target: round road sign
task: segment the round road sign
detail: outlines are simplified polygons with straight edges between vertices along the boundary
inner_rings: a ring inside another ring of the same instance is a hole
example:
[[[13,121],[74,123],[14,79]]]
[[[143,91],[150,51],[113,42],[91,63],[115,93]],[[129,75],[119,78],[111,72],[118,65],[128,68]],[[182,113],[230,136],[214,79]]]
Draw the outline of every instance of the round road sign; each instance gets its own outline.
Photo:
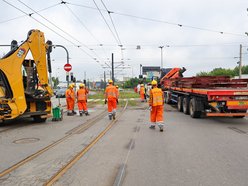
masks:
[[[68,63],[64,65],[64,70],[68,72],[71,71],[72,67],[71,64]]]

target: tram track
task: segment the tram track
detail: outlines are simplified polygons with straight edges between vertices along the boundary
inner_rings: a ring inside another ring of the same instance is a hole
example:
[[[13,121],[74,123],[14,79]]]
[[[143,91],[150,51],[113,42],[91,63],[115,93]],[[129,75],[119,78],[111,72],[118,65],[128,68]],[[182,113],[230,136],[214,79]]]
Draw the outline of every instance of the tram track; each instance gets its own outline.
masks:
[[[45,186],[50,186],[52,185],[60,179],[71,167],[75,164],[99,141],[112,127],[119,119],[125,111],[128,103],[128,101],[126,101],[126,103],[123,109],[116,119],[111,121],[104,130],[97,135],[89,144],[78,153],[74,156],[60,169],[48,180],[46,182],[44,185]]]
[[[45,147],[38,151],[34,153],[22,160],[8,168],[0,172],[0,178],[14,171],[15,170],[28,162],[29,162],[42,154],[52,148],[66,140],[72,136],[78,133],[79,131],[82,132],[86,130],[92,126],[98,121],[102,119],[106,114],[108,112],[104,111],[100,113],[100,114],[93,118],[83,123],[68,131],[65,136],[57,140]],[[12,128],[8,128],[9,130]]]
[[[80,145],[72,144],[77,150],[66,159],[62,160],[61,157],[57,157],[59,160],[53,159],[60,164],[64,164],[61,171],[59,166],[56,170],[47,173],[46,179],[42,179],[42,183],[38,184],[50,185],[57,181],[61,176],[83,156],[85,155],[87,151],[91,149],[97,142],[100,139],[104,136],[107,132],[119,119],[126,109],[128,102],[127,101],[125,106],[118,115],[116,119],[106,123],[106,119],[105,121],[104,128],[101,123],[101,119],[105,117],[108,111],[103,111],[93,118],[81,124],[66,132],[64,137],[61,138],[29,156],[1,172],[0,173],[0,178],[3,184],[8,183],[12,184],[17,183],[19,179],[16,179],[21,172],[27,170],[25,169],[31,165],[29,164],[36,164],[41,161],[48,161],[43,158],[50,154],[53,154],[54,150],[56,149],[55,146],[58,148],[65,147],[64,145],[70,145],[70,140],[77,139],[77,134],[83,134],[88,129],[92,130],[99,125],[99,131],[93,135],[90,133],[85,133],[85,137],[82,138],[85,139],[89,142],[86,142],[83,149],[81,151]],[[34,169],[36,170],[30,174],[36,177],[40,174],[34,172],[40,171],[44,168],[40,169]],[[42,168],[44,164],[40,164]],[[45,170],[41,172],[47,172],[45,168]],[[95,127],[91,129],[92,125]],[[47,179],[47,178],[51,177],[48,181]],[[23,176],[19,177],[24,179]],[[57,169],[59,171],[56,173]],[[97,123],[97,125],[93,125]]]

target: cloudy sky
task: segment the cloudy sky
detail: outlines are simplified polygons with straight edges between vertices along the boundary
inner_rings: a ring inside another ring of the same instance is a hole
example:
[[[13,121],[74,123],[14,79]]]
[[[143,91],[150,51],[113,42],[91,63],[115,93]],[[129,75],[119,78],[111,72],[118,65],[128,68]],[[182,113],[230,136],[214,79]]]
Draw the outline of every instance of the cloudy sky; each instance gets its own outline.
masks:
[[[70,54],[70,62],[73,68],[73,72],[78,79],[84,79],[84,74],[91,80],[98,80],[103,77],[104,70],[108,75],[112,52],[114,55],[115,66],[119,66],[116,70],[116,76],[121,79],[126,76],[137,76],[140,71],[140,63],[144,66],[161,66],[161,50],[158,46],[163,46],[163,67],[186,67],[185,76],[192,76],[201,71],[209,71],[216,67],[233,68],[237,65],[240,44],[243,44],[243,64],[248,66],[248,36],[244,33],[248,31],[248,0],[242,0],[129,0],[65,0],[63,4],[58,0],[41,1],[29,0],[0,0],[0,26],[1,30],[0,39],[0,44],[9,44],[14,39],[21,43],[26,37],[29,30],[38,29],[44,32],[46,39],[52,40],[54,44],[66,46]],[[66,62],[66,52],[61,48],[55,48],[51,54],[52,58],[53,76],[58,76],[61,80],[65,80],[65,72],[62,68]],[[0,47],[0,56],[8,52],[9,47]]]

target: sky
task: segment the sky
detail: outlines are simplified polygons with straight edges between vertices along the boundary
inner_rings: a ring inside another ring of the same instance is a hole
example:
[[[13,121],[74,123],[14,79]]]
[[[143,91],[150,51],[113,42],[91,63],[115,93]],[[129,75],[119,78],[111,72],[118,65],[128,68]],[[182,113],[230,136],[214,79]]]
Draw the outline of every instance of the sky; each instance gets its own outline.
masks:
[[[104,70],[109,80],[112,52],[114,56],[115,76],[120,80],[124,77],[137,77],[140,72],[140,66],[161,66],[165,68],[178,67],[184,67],[188,70],[183,75],[187,77],[193,76],[202,71],[208,72],[215,68],[234,68],[239,60],[240,44],[242,45],[242,65],[248,65],[248,35],[244,34],[248,31],[248,0],[145,0],[66,0],[62,1],[58,0],[42,0],[38,1],[32,0],[0,0],[0,45],[10,44],[13,39],[17,40],[19,44],[26,39],[28,31],[32,29],[38,29],[44,33],[46,40],[51,40],[54,45],[64,45],[68,50],[73,73],[77,79],[88,79],[92,81],[103,79]],[[66,53],[63,48],[55,47],[51,53],[53,76],[58,77],[64,82],[66,74],[63,67],[66,62]],[[0,57],[9,52],[9,47],[0,47]]]

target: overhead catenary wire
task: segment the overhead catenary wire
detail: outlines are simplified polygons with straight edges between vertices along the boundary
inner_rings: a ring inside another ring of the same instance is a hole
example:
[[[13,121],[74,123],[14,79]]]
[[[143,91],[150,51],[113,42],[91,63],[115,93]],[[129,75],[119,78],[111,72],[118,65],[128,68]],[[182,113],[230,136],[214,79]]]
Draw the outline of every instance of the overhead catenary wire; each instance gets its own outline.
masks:
[[[77,13],[73,13],[75,12],[68,6],[66,2],[63,2],[63,3],[69,11],[75,18],[80,24],[92,37],[98,44],[99,48],[100,46],[103,51],[106,56],[106,52],[101,46],[103,46],[103,44],[101,44],[101,43],[88,28],[76,14]],[[98,58],[101,58],[95,53],[97,52],[93,51]]]
[[[34,20],[48,29],[53,32],[57,35],[64,39],[70,43],[74,46],[78,48],[82,51],[88,56],[93,59],[95,59],[94,57],[81,48],[73,42],[57,32],[51,28],[49,27],[48,26],[37,19],[33,17],[24,11],[14,5],[10,3],[5,0],[2,0],[6,3],[14,8],[27,15]]]
[[[205,31],[221,34],[233,35],[237,36],[246,37],[248,36],[244,33],[244,34],[228,32],[217,30],[213,29],[205,28],[194,26],[178,23],[163,20],[153,19],[155,18],[150,18],[134,15],[123,13],[119,12],[111,11],[112,14],[116,14],[117,15],[129,17],[143,20],[147,21],[156,22],[167,24],[183,28],[183,27],[188,28],[200,30]],[[81,7],[94,10],[98,10],[96,8],[79,4],[72,3],[68,3],[72,5]],[[101,9],[99,10],[105,11],[107,11],[103,9]]]
[[[95,1],[96,0],[93,0],[94,3],[97,9],[105,23],[112,34],[112,35],[117,43],[118,45],[122,45],[121,44],[115,34],[110,27],[104,16],[101,11],[101,9],[100,9]]]
[[[31,14],[30,12],[27,16],[26,14],[12,18],[8,19],[9,20],[0,21],[0,25],[2,23],[4,23],[18,19],[28,16],[32,15],[33,14],[35,13],[33,11]],[[35,12],[41,12],[49,9],[57,6],[61,4],[62,3],[58,3],[50,6],[37,11]]]
[[[108,9],[103,1],[104,0],[101,0],[102,3],[104,7],[108,13],[109,16],[113,27],[116,34],[116,35],[121,47],[122,47],[122,43],[120,39],[119,35],[116,28],[111,15],[112,12],[108,10]]]
[[[33,11],[38,15],[48,22],[49,23],[58,29],[62,32],[76,41],[81,44],[88,49],[90,48],[80,42],[79,40],[70,34],[59,27],[51,21],[47,19],[47,18],[40,14],[29,6],[20,0],[16,0],[28,8]]]

